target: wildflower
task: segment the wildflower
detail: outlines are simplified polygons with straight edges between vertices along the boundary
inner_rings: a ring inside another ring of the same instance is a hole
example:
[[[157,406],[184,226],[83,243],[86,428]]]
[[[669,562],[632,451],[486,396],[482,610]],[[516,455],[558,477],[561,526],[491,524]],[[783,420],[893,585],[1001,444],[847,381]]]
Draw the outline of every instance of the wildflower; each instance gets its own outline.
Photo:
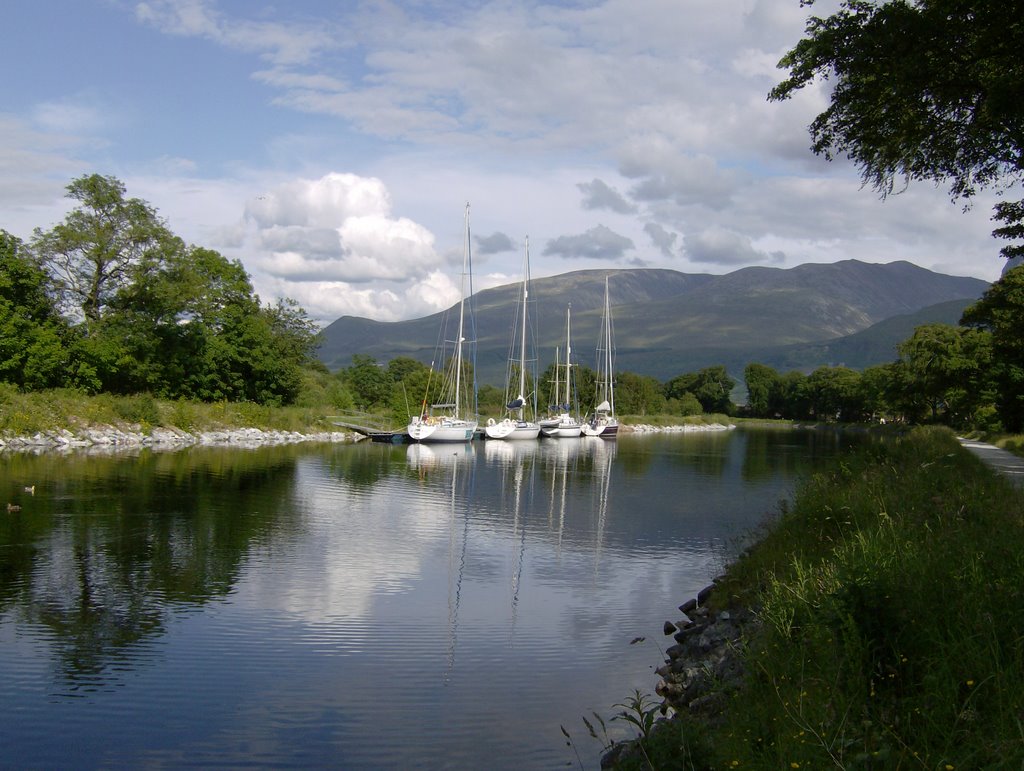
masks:
[[[791,762],[790,767],[794,769],[796,769],[800,768],[800,764],[799,763],[794,761],[795,762]]]
[[[966,681],[966,685],[969,687],[973,687],[974,683],[974,680],[972,679]]]
[[[954,771],[955,767],[954,765],[946,763],[945,767],[946,771]]]

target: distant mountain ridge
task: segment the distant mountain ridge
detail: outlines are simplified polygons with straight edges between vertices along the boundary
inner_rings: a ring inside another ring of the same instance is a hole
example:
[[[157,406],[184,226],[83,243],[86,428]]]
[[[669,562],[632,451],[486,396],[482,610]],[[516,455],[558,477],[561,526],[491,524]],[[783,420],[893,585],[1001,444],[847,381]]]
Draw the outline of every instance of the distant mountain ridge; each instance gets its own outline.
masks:
[[[888,344],[868,345],[844,344],[839,341],[896,317],[913,317],[927,308],[960,301],[934,313],[954,324],[965,305],[981,296],[990,284],[977,278],[948,276],[903,261],[879,264],[849,260],[830,264],[807,264],[789,269],[748,267],[724,275],[690,274],[664,269],[585,270],[532,280],[530,313],[535,327],[540,370],[553,361],[555,346],[564,346],[566,308],[571,302],[574,358],[581,364],[593,366],[606,275],[609,280],[617,353],[616,368],[664,379],[715,364],[725,364],[735,376],[751,361],[781,361],[786,369],[809,369],[822,364],[839,364],[834,358],[859,349],[854,368],[894,359],[894,353],[874,362]],[[429,364],[435,353],[445,312],[400,322],[380,322],[345,315],[325,328],[318,356],[332,370],[350,365],[352,354],[369,354],[383,364],[396,356],[410,356]],[[477,367],[481,381],[500,385],[504,376],[511,323],[519,289],[516,283],[477,292],[473,297],[474,323],[466,337],[477,340]]]

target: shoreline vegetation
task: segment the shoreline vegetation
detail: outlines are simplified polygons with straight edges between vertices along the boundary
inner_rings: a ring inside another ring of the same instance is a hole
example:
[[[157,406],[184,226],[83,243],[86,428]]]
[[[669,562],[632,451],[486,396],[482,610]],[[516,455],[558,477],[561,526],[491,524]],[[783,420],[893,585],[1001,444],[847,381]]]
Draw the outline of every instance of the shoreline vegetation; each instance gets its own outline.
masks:
[[[791,504],[780,502],[777,514],[712,585],[680,606],[681,618],[665,621],[664,633],[673,637],[655,689],[662,702],[640,693],[617,715],[640,730],[634,741],[607,745],[601,766],[615,769],[827,768],[917,768],[948,770],[1024,766],[1024,522],[1019,491],[961,446],[950,429],[915,428],[886,441],[871,442],[803,481]]]
[[[0,451],[58,451],[84,449],[131,449],[145,447],[170,450],[195,445],[228,445],[241,447],[304,442],[355,442],[363,439],[357,433],[334,426],[327,417],[331,407],[291,406],[271,406],[245,402],[206,403],[193,401],[160,399],[146,394],[131,396],[89,395],[70,389],[25,392],[0,384]],[[644,416],[625,417],[624,431],[638,433],[708,431],[724,431],[736,426],[725,414],[688,417]]]

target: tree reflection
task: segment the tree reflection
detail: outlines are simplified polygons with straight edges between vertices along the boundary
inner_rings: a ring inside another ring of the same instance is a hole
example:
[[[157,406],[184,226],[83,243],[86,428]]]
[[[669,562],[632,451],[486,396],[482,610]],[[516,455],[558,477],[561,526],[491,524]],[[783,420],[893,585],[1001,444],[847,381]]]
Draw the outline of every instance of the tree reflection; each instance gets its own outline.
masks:
[[[4,520],[0,532],[3,556],[0,574],[0,612],[14,612],[54,644],[58,674],[72,690],[99,687],[115,677],[109,665],[128,657],[143,640],[162,634],[174,609],[202,605],[227,594],[235,586],[243,557],[253,544],[268,538],[295,514],[291,501],[298,448],[268,448],[252,451],[195,448],[175,453],[142,452],[136,456],[4,456],[0,461],[0,483],[11,490],[23,480],[33,480],[35,494],[22,500],[20,511]]]

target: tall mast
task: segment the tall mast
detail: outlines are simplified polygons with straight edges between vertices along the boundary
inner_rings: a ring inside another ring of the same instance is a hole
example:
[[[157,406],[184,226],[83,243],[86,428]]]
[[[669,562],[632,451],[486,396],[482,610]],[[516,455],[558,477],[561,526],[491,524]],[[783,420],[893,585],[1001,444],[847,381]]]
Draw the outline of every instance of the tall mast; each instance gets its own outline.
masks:
[[[527,235],[526,240],[524,263],[524,272],[522,292],[523,300],[521,326],[520,363],[520,368],[519,399],[524,402],[519,409],[519,417],[522,421],[525,404],[525,359],[526,337],[526,323],[528,288],[527,282],[529,270],[529,244]]]
[[[601,401],[607,401],[610,414],[615,415],[615,391],[611,386],[612,374],[611,370],[613,366],[611,355],[611,304],[608,299],[608,276],[604,275],[604,315],[602,319],[604,323],[601,333],[601,340],[604,345],[603,366],[604,381],[600,385],[601,391]]]
[[[570,379],[571,357],[570,329],[571,303],[568,304],[567,311],[566,358],[565,403],[568,412],[570,402]]]
[[[460,290],[461,295],[460,300],[459,320],[456,347],[455,363],[456,369],[455,375],[454,418],[459,419],[459,406],[461,394],[462,345],[464,340],[463,333],[466,276],[470,250],[470,206],[467,201],[465,212],[465,226],[464,259]]]
[[[605,307],[604,311],[605,321],[605,328],[604,333],[605,337],[606,379],[606,391],[605,398],[609,401],[611,414],[615,415],[614,406],[614,391],[612,385],[613,374],[612,369],[613,365],[612,356],[611,323],[610,308],[608,276],[606,274],[605,281]]]

